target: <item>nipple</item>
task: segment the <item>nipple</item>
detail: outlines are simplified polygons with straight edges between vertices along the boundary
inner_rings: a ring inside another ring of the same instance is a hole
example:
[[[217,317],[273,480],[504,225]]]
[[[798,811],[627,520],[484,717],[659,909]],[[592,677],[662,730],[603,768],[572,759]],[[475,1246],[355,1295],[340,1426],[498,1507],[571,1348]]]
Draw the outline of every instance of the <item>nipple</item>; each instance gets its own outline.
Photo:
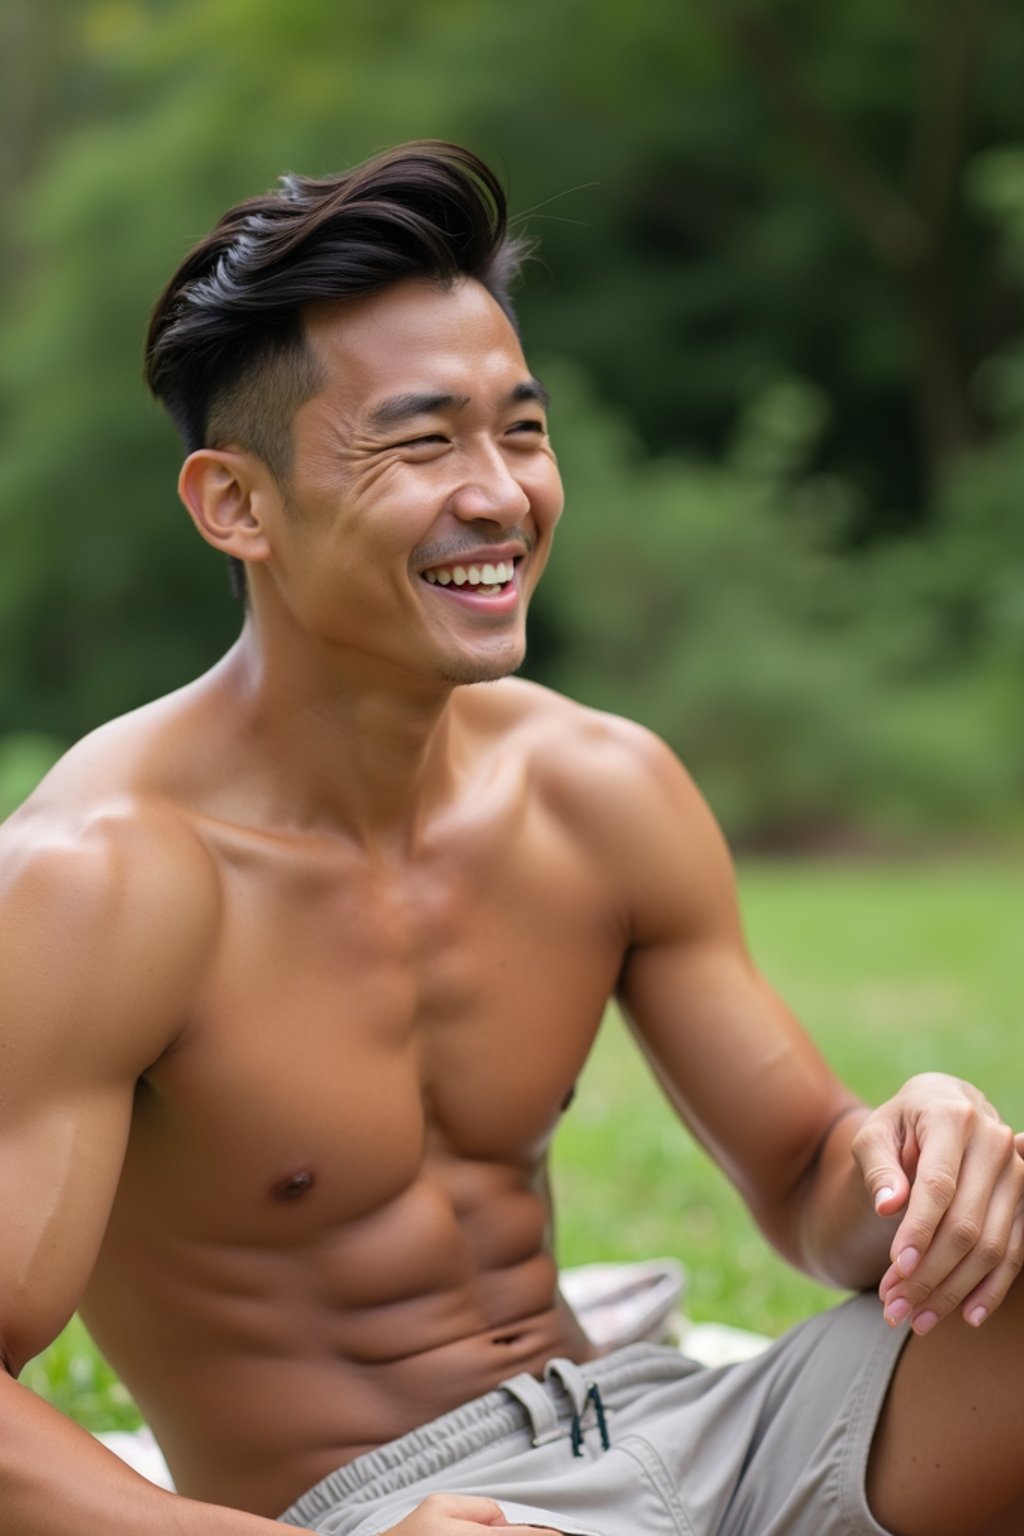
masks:
[[[273,1198],[277,1200],[290,1201],[299,1199],[307,1193],[314,1185],[316,1181],[316,1176],[313,1170],[308,1168],[303,1168],[292,1173],[275,1182],[272,1188]]]

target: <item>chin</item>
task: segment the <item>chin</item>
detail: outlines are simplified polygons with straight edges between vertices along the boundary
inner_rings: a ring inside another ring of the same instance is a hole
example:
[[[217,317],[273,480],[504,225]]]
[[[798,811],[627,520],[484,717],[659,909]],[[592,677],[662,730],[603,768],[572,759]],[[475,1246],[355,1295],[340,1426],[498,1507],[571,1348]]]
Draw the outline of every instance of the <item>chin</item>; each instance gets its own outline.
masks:
[[[514,652],[510,650],[507,655],[496,657],[467,656],[446,659],[438,666],[437,675],[441,681],[459,686],[497,681],[516,672],[525,660],[525,647],[517,647]]]

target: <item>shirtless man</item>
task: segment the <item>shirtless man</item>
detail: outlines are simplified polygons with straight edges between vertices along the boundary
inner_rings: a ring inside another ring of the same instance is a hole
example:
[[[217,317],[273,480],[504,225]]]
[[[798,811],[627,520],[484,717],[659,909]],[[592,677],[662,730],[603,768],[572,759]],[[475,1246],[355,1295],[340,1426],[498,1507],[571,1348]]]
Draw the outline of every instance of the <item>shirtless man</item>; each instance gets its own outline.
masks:
[[[1011,1284],[1021,1264],[1024,1167],[1013,1134],[977,1090],[944,1076],[918,1077],[872,1113],[839,1083],[745,954],[726,849],[695,789],[669,751],[646,732],[510,678],[524,656],[524,619],[563,505],[541,385],[526,365],[506,299],[517,252],[506,238],[501,188],[464,150],[410,145],[324,183],[299,180],[231,212],[184,263],[155,310],[148,376],[186,438],[180,493],[202,537],[245,569],[242,637],[210,673],[79,743],[2,831],[0,951],[0,1346],[0,1525],[6,1536],[268,1536],[277,1516],[302,1529],[458,1536],[506,1525],[585,1533],[984,1535],[1024,1531],[1024,1287]],[[713,1374],[651,1348],[598,1359],[557,1289],[544,1154],[613,992],[683,1118],[739,1187],[768,1238],[798,1266],[863,1294],[784,1339],[759,1361]],[[156,1431],[180,1492],[156,1490],[15,1380],[77,1306]]]

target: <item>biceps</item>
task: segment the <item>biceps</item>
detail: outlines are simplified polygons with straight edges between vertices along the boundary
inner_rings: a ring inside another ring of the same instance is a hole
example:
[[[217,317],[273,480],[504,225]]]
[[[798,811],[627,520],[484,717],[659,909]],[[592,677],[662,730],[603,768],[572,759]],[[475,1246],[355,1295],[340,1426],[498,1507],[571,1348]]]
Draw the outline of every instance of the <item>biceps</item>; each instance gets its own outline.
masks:
[[[730,944],[709,943],[653,948],[636,956],[625,973],[622,997],[630,1024],[678,1112],[755,1208],[766,1209],[786,1201],[811,1164],[827,1128],[851,1097],[828,1068],[811,1039],[742,952]]]
[[[31,1114],[0,1115],[0,1187],[3,1191],[4,1231],[0,1252],[0,1340],[4,1362],[13,1374],[53,1339],[75,1309],[101,1243],[124,1156],[132,1103],[131,1089],[110,1087],[70,1098],[56,1097],[35,1107]]]

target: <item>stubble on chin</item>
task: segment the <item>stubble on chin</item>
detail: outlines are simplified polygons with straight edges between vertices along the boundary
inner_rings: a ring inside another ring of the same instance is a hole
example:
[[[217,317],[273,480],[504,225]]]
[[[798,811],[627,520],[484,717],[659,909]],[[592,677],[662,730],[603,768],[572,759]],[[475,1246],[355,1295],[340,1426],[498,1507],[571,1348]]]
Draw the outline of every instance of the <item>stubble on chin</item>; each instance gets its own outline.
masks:
[[[486,661],[479,658],[466,658],[464,662],[447,661],[439,666],[435,675],[438,680],[452,686],[467,686],[498,681],[516,673],[525,662],[525,647],[519,654],[506,659]]]

